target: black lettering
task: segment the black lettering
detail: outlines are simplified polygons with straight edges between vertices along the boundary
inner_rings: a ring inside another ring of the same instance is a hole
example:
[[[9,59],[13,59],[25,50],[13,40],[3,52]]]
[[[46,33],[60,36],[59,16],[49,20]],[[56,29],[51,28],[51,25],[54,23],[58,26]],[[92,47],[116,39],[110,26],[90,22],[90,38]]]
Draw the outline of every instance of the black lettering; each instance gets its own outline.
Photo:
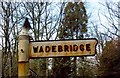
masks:
[[[90,46],[90,44],[86,44],[86,51],[91,51]]]
[[[78,46],[77,45],[73,45],[73,51],[77,51],[78,50]]]
[[[41,45],[40,48],[39,52],[44,52],[43,49],[43,47]]]
[[[63,50],[61,45],[58,45],[58,52],[62,52]]]
[[[69,49],[68,45],[64,45],[64,49],[65,53],[67,50],[69,53],[68,47]]]
[[[56,46],[52,46],[52,52],[56,52]]]
[[[36,53],[38,52],[38,46],[36,47],[33,46],[33,50],[35,54]]]
[[[45,52],[50,52],[50,47],[48,46],[45,47]]]
[[[70,45],[70,50],[72,53],[72,45]]]
[[[84,51],[84,45],[82,43],[80,46],[80,50],[83,51]]]

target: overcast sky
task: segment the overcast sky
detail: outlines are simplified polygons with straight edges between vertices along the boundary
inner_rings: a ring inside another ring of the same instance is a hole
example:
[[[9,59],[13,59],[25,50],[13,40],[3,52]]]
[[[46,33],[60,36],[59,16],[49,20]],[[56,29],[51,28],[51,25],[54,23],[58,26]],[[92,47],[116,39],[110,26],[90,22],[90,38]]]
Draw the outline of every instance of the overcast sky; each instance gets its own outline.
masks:
[[[105,11],[106,15],[108,11],[106,9],[102,4],[103,4],[107,1],[108,2],[116,2],[120,1],[120,0],[82,0],[84,3],[84,1],[87,2],[87,6],[86,4],[87,8],[87,12],[90,13],[92,13],[92,15],[89,20],[90,23],[92,21],[100,27],[99,30],[101,32],[106,32],[106,30],[102,28],[104,28],[104,27],[100,25],[98,14],[99,12],[102,22],[102,24],[106,25],[108,27],[110,26],[106,24],[108,23],[105,22],[107,22],[106,18],[102,15],[103,12],[103,15]],[[90,30],[89,32],[91,32]],[[116,9],[117,9],[117,8],[116,7]]]

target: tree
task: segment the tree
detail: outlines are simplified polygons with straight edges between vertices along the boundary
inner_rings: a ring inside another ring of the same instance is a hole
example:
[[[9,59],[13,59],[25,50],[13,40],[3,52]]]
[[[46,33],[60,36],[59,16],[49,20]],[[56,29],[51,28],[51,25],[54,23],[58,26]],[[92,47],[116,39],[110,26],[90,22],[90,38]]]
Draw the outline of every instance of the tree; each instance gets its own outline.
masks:
[[[59,38],[66,39],[66,38],[71,39],[79,39],[83,38],[83,35],[86,31],[87,33],[87,27],[86,29],[88,20],[85,7],[83,2],[79,2],[71,3],[73,2],[68,2],[67,6],[65,8],[64,13],[64,17],[62,23],[63,24],[60,31]]]
[[[118,3],[112,2],[105,2],[104,4],[100,4],[105,7],[106,10],[104,11],[105,12],[100,14],[100,11],[98,15],[99,16],[99,20],[102,27],[103,26],[106,31],[106,33],[102,33],[101,31],[101,34],[106,36],[111,39],[114,39],[116,37],[120,37],[118,34],[119,30],[118,28],[119,26],[119,21],[120,17],[118,16],[120,16],[119,11],[120,7],[119,7]],[[105,19],[106,19],[106,24],[102,23],[102,19],[101,21],[101,14]],[[119,9],[116,9],[117,8]]]
[[[59,29],[58,35],[58,39],[62,40],[63,39],[82,39],[83,37],[83,35],[86,31],[87,33],[87,24],[88,20],[85,7],[83,2],[77,2],[71,3],[73,2],[68,2],[66,5],[65,10],[64,8],[64,13],[63,17],[62,24]],[[54,77],[60,77],[58,76],[65,77],[72,76],[76,76],[76,57],[74,57],[74,60],[70,60],[73,58],[67,57],[63,58],[58,58],[54,60],[55,63],[53,69],[54,73]],[[56,73],[54,70],[58,71],[60,71]],[[71,62],[72,61],[74,62]]]
[[[17,75],[16,71],[17,73],[17,53],[18,49],[17,51],[18,47],[17,49],[18,41],[18,22],[22,19],[20,18],[16,18],[18,17],[18,13],[16,12],[18,8],[19,4],[17,3],[5,2],[1,2],[0,5],[2,7],[0,7],[2,11],[0,14],[1,22],[0,21],[0,26],[2,38],[2,46],[1,44],[2,50],[2,55],[3,53],[2,58],[2,76],[4,77],[11,76],[15,76]]]
[[[103,26],[105,28],[106,32],[102,33],[104,32],[100,32],[102,37],[103,36],[105,37],[103,38],[107,38],[103,40],[104,44],[102,44],[102,53],[100,55],[100,61],[99,72],[98,70],[99,74],[97,75],[107,76],[111,76],[109,77],[115,76],[115,78],[116,78],[120,77],[119,74],[119,67],[120,69],[119,62],[119,53],[120,55],[119,50],[120,50],[119,41],[120,35],[118,34],[119,30],[119,23],[120,19],[119,21],[120,17],[119,18],[120,14],[119,16],[120,12],[119,14],[120,9],[119,11],[120,8],[118,3],[112,2],[104,2],[106,3],[101,5],[104,6],[106,10],[105,9],[104,13],[100,13],[105,17],[106,21],[106,24],[103,24],[101,21],[101,16],[99,13],[99,18],[101,26]],[[117,8],[119,9],[116,9]]]
[[[102,54],[100,58],[100,68],[99,66],[100,73],[99,74],[103,76],[114,76],[115,75],[119,77],[120,75],[119,76],[120,71],[119,73],[120,69],[120,59],[119,61],[120,57],[119,58],[120,54],[119,51],[120,49],[118,45],[118,40],[111,40],[113,41],[108,41],[107,40],[106,45],[103,50]]]

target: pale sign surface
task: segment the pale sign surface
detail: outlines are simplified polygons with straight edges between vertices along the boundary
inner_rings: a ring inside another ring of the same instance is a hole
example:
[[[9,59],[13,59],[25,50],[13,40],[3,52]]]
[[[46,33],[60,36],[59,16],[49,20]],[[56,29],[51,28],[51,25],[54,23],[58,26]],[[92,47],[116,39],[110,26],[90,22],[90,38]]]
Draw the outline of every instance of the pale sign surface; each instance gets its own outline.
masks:
[[[95,55],[96,51],[96,48],[97,40],[93,38],[93,39],[76,40],[72,40],[56,41],[42,41],[30,42],[30,46],[28,47],[30,47],[29,51],[30,49],[29,53],[30,51],[30,58],[35,58],[39,57],[37,58],[44,57],[55,57],[70,56],[82,56],[91,55]]]

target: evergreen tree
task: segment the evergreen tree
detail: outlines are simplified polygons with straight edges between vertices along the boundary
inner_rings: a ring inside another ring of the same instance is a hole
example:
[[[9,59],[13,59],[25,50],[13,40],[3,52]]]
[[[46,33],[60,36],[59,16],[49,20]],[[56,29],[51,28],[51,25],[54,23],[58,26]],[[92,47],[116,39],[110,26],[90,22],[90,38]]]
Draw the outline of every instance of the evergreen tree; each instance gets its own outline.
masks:
[[[83,2],[77,2],[71,3],[73,2],[68,2],[68,3],[65,8],[64,10],[64,14],[62,22],[62,25],[59,30],[60,30],[59,33],[58,37],[60,37],[58,38],[62,40],[65,39],[82,39],[83,37],[83,35],[86,31],[87,33],[87,26],[86,28],[88,20],[85,7]],[[53,77],[57,77],[61,76],[65,78],[69,76],[76,76],[76,57],[74,57],[74,60],[69,59],[71,58],[69,57],[65,57],[63,58],[59,58],[54,60],[54,65],[53,69],[54,73],[55,76]],[[54,70],[58,71],[60,71],[56,73]],[[74,62],[72,63],[71,61],[72,61]]]
[[[79,39],[83,38],[83,33],[87,32],[87,28],[86,28],[88,20],[85,7],[83,2],[74,2],[76,3],[69,2],[65,8],[64,13],[64,17],[62,22],[62,26],[60,32],[59,38],[62,39]]]

